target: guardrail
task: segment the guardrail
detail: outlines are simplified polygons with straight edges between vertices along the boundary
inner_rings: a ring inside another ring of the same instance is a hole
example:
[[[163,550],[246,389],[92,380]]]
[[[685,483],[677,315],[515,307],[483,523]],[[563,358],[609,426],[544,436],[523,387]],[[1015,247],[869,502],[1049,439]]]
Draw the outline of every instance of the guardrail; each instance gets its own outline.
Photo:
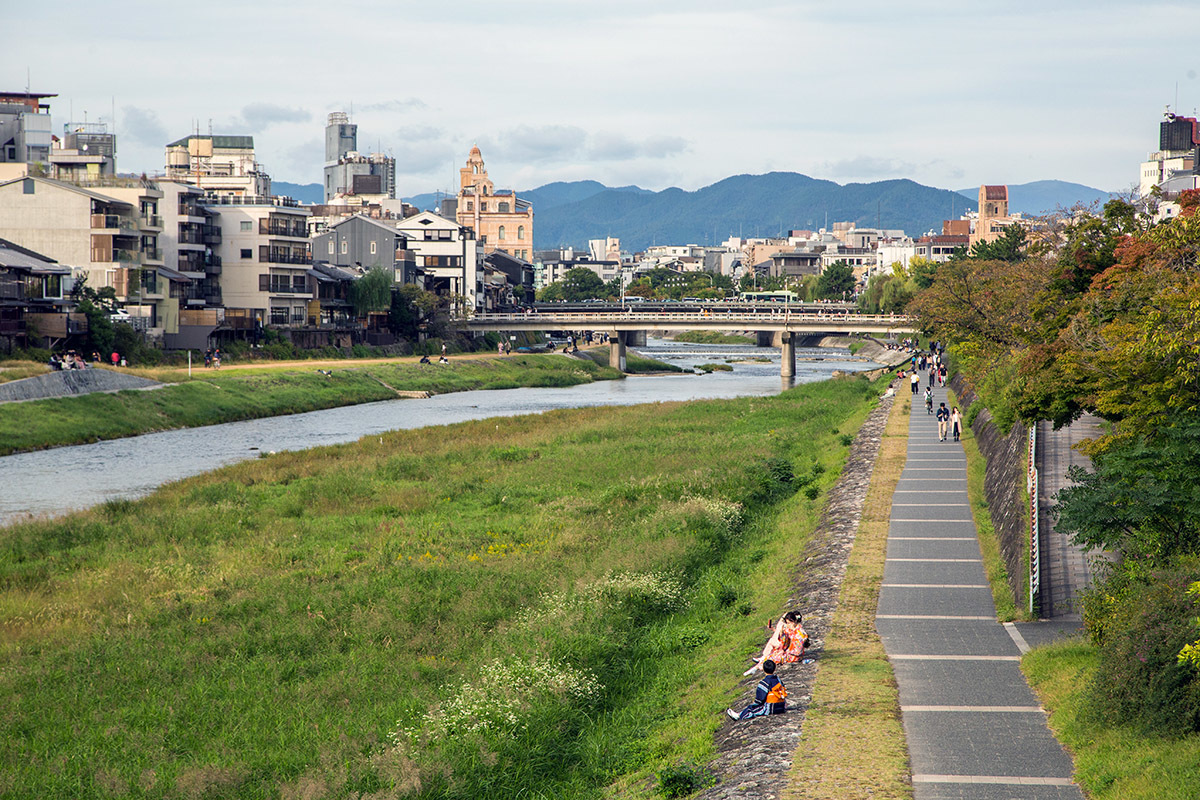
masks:
[[[1029,612],[1033,613],[1039,599],[1040,589],[1040,536],[1039,513],[1039,476],[1036,465],[1037,426],[1035,422],[1029,429],[1028,440],[1028,458],[1027,489],[1029,494],[1030,514],[1029,534],[1030,538],[1029,587]]]
[[[896,326],[913,324],[916,318],[906,315],[823,313],[793,313],[784,309],[770,310],[722,308],[713,310],[680,312],[665,310],[642,311],[638,310],[584,312],[478,313],[467,321],[481,324],[516,323],[528,323],[543,320],[549,324],[576,323],[599,323],[641,321],[659,324],[666,322],[706,322],[727,324],[734,321],[784,323],[863,324],[874,326]]]

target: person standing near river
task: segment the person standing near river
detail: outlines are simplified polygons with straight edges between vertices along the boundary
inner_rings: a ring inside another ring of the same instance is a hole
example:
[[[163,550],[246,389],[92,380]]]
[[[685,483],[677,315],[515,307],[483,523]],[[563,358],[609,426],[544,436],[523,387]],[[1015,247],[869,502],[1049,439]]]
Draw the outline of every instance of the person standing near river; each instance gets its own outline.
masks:
[[[957,407],[954,407],[950,415],[950,422],[954,441],[960,441],[960,437],[962,424],[962,416]]]

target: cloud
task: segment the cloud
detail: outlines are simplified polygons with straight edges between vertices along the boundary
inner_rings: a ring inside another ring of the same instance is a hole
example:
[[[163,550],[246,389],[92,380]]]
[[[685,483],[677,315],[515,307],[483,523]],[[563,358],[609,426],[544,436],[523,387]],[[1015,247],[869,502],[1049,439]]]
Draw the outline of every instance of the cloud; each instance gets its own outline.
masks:
[[[824,162],[817,166],[820,174],[833,178],[871,178],[906,177],[915,173],[917,167],[909,162],[888,159],[871,156],[858,156],[853,158],[834,162]]]
[[[427,141],[437,139],[447,139],[445,129],[430,125],[412,125],[397,129],[395,136],[402,141]]]
[[[397,99],[375,103],[370,103],[359,106],[357,110],[363,112],[384,112],[401,111],[428,108],[427,104],[418,98],[412,97],[403,99]]]
[[[643,158],[661,159],[684,152],[687,148],[687,142],[679,136],[658,136],[639,141],[628,138],[621,134],[605,134],[601,133],[591,137],[587,155],[594,160],[622,161]]]
[[[243,107],[241,116],[247,126],[252,129],[260,130],[277,123],[298,122],[306,122],[311,121],[312,115],[309,111],[298,108],[289,108],[268,103],[253,103]]]
[[[168,134],[154,111],[141,109],[133,106],[125,106],[122,111],[121,132],[126,139],[135,144],[160,147],[165,146],[168,141]]]
[[[538,127],[522,126],[504,131],[495,136],[481,140],[480,145],[486,158],[495,155],[509,161],[522,161],[546,163],[560,163],[580,160],[599,161],[630,161],[638,159],[662,159],[687,151],[687,141],[677,136],[657,136],[639,140],[617,133],[590,133],[576,126],[548,125]]]

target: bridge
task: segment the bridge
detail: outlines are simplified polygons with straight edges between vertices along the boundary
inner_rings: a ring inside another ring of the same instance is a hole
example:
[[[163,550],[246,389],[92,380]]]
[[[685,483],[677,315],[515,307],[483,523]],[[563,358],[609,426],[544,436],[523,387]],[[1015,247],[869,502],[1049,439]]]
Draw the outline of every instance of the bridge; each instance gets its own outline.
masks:
[[[800,336],[868,334],[885,338],[917,332],[916,318],[907,315],[862,314],[845,305],[797,304],[748,304],[737,302],[714,302],[701,304],[653,303],[624,303],[542,304],[518,311],[479,313],[459,324],[466,329],[476,331],[588,331],[608,333],[610,346],[610,366],[624,371],[626,347],[640,337],[644,343],[645,331],[715,330],[720,331],[756,331],[760,345],[765,346],[778,335],[781,345],[781,377],[795,378],[795,342]]]

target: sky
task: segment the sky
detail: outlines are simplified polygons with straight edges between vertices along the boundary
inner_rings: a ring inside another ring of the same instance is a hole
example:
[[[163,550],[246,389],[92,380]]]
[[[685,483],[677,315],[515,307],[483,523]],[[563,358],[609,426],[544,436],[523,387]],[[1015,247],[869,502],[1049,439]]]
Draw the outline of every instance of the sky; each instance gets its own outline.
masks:
[[[5,2],[6,43],[0,54],[1,89],[58,94],[50,100],[56,132],[70,121],[109,122],[118,134],[118,171],[153,174],[164,170],[164,144],[194,133],[253,134],[257,159],[275,180],[312,184],[322,181],[324,127],[330,112],[345,111],[358,126],[358,150],[395,156],[398,195],[455,190],[470,147],[478,144],[496,188],[531,189],[553,181],[592,179],[613,186],[697,189],[732,175],[792,171],[845,184],[899,178],[948,189],[1058,178],[1110,191],[1125,191],[1137,182],[1140,162],[1155,148],[1165,107],[1193,117],[1200,98],[1200,2],[977,1],[867,0],[858,3],[679,0],[468,0],[321,2],[311,0],[183,3],[57,1],[53,5]]]

